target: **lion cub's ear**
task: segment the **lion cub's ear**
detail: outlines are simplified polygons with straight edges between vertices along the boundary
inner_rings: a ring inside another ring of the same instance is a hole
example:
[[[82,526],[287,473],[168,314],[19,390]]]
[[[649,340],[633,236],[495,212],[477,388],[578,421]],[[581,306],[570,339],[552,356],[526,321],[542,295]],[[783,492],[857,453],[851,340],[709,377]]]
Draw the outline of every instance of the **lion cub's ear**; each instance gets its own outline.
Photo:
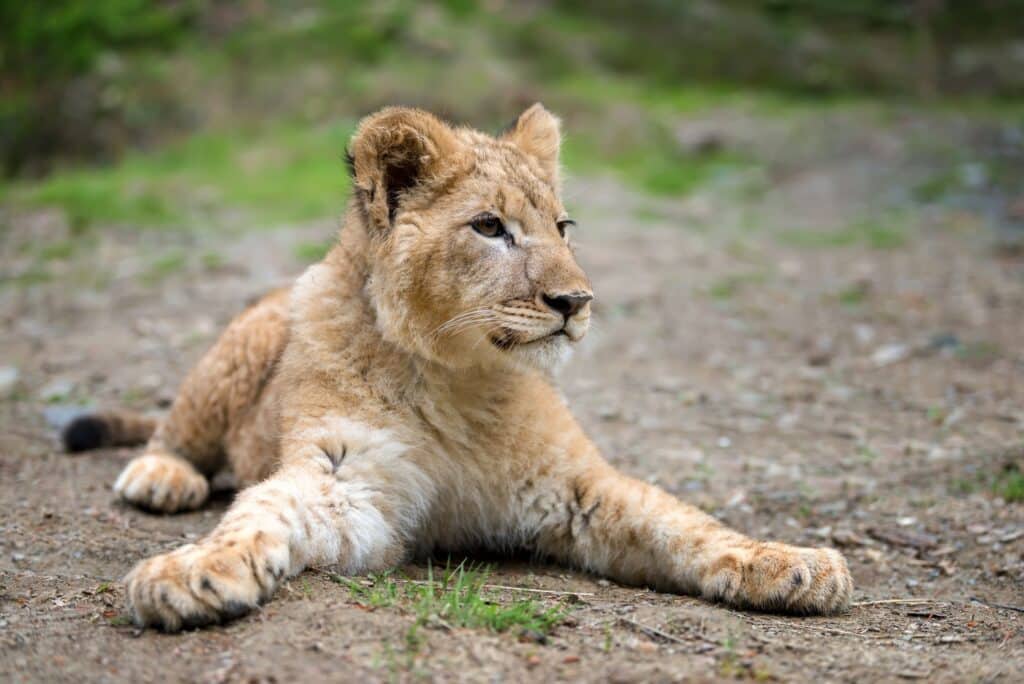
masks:
[[[417,109],[398,107],[388,107],[363,119],[352,139],[348,155],[353,177],[357,201],[361,202],[370,221],[382,230],[391,226],[398,207],[404,196],[411,191],[438,181],[446,169],[456,167],[462,148],[450,126],[428,113]]]
[[[557,184],[560,141],[561,143],[560,120],[539,103],[535,103],[521,114],[515,124],[503,135],[503,139],[508,140],[539,161],[548,181],[553,184]]]

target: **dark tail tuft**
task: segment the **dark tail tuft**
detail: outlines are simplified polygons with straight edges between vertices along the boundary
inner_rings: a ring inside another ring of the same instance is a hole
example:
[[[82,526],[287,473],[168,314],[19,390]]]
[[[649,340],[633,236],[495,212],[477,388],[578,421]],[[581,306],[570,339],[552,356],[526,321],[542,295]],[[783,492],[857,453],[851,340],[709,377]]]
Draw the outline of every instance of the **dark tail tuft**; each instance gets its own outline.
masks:
[[[107,421],[102,415],[87,415],[76,418],[64,428],[62,435],[62,440],[66,451],[73,453],[96,449],[111,445],[112,441],[111,431]]]
[[[129,411],[104,411],[80,416],[74,419],[62,432],[62,440],[66,451],[74,453],[99,448],[115,446],[132,446],[145,443],[154,432],[158,423],[158,419]]]

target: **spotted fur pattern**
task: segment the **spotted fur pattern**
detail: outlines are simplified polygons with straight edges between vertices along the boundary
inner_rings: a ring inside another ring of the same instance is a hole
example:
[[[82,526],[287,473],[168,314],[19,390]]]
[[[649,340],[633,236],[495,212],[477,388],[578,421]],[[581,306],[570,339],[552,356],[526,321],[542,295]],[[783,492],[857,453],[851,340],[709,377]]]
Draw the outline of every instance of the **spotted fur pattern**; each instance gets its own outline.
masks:
[[[195,508],[206,500],[210,475],[229,468],[246,487],[211,534],[178,550],[143,561],[125,578],[131,613],[138,624],[173,630],[235,618],[269,599],[284,579],[312,565],[333,564],[352,574],[383,570],[434,548],[522,548],[627,584],[697,595],[736,606],[804,614],[841,612],[850,601],[853,581],[839,552],[753,540],[655,487],[618,472],[605,461],[571,415],[551,376],[589,326],[589,302],[567,314],[550,303],[562,296],[590,297],[590,284],[573,256],[558,184],[559,121],[537,104],[500,138],[449,126],[421,110],[387,109],[363,120],[350,146],[355,194],[337,245],[286,292],[273,293],[238,317],[186,380],[176,401],[142,455],[129,464],[114,486],[121,498],[164,513]],[[481,214],[499,218],[502,232],[494,234],[479,227]]]

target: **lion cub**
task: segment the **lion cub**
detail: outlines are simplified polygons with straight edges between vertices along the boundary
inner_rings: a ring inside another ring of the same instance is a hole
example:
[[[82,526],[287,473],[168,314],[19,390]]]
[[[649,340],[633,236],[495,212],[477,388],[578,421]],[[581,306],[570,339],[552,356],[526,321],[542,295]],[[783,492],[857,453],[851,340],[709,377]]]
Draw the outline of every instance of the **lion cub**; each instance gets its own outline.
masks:
[[[240,315],[186,379],[167,419],[150,427],[119,414],[100,414],[76,421],[64,435],[70,449],[125,442],[156,429],[143,454],[129,463],[114,485],[120,498],[147,509],[168,512],[199,508],[208,496],[208,477],[228,467],[246,488],[207,537],[136,565],[124,581],[134,621],[171,631],[235,618],[269,599],[284,579],[314,565],[336,564],[347,574],[383,570],[434,548],[519,547],[624,583],[707,597],[736,606],[796,613],[833,613],[848,607],[853,581],[839,552],[752,540],[657,488],[621,474],[605,461],[574,419],[549,374],[589,329],[592,289],[571,248],[571,221],[558,197],[559,120],[536,104],[498,138],[465,128],[453,128],[419,109],[387,108],[363,120],[350,144],[354,193],[339,240],[323,261],[307,269],[290,290],[272,293]]]

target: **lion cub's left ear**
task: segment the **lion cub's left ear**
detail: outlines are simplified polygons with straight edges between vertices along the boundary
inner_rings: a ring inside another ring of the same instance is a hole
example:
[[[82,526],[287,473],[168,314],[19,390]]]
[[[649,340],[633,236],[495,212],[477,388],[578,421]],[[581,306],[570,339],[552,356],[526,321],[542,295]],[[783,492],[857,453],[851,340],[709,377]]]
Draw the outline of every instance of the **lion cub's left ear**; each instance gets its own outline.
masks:
[[[559,152],[561,139],[560,120],[537,102],[522,113],[514,125],[501,137],[516,145],[539,162],[547,180],[554,185],[558,183]]]

